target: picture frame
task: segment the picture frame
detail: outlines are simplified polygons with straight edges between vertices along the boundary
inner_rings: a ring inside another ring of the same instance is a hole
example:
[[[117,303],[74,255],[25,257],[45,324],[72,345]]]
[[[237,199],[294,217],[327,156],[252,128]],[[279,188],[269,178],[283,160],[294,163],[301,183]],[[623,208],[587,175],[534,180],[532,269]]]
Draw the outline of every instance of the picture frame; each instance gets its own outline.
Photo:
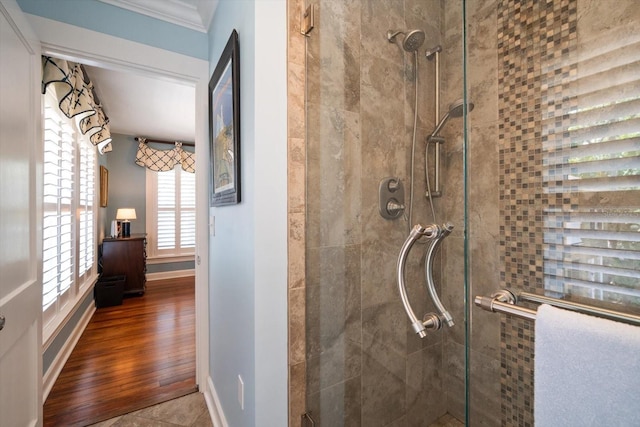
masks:
[[[107,207],[108,203],[108,182],[109,176],[108,178],[109,173],[107,168],[103,166],[100,166],[100,207]]]
[[[211,182],[210,188],[211,200],[211,206],[221,206],[237,204],[241,202],[240,159],[241,155],[240,120],[240,66],[238,33],[234,28],[223,51],[209,82],[209,119]]]

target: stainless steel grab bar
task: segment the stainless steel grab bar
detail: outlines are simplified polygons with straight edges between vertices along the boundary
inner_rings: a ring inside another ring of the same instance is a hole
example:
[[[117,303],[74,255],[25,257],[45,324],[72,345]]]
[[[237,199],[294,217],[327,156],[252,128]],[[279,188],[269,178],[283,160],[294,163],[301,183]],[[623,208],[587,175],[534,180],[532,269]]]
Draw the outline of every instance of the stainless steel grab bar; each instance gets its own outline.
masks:
[[[536,316],[536,311],[515,305],[516,297],[510,290],[502,290],[493,294],[489,297],[483,296],[476,296],[474,300],[474,304],[487,311],[505,313],[510,314],[517,317],[531,320],[535,320]]]
[[[422,321],[418,319],[410,303],[406,292],[405,277],[405,270],[407,257],[413,245],[423,236],[432,239],[434,239],[442,233],[442,229],[435,224],[425,227],[419,224],[413,227],[401,248],[397,263],[397,282],[402,302],[405,310],[411,322],[413,330],[423,339],[426,335],[426,329],[432,329],[439,330],[442,325],[441,317],[433,313],[427,313]]]
[[[536,311],[515,305],[521,300],[543,304],[543,303],[585,314],[593,315],[634,325],[640,326],[640,316],[573,302],[526,292],[521,292],[517,294],[509,290],[502,290],[493,294],[489,297],[483,296],[476,296],[474,301],[476,305],[488,311],[506,313],[522,318],[532,320],[536,320]]]
[[[440,313],[442,318],[446,324],[450,327],[454,326],[454,322],[453,318],[443,305],[436,291],[433,276],[433,263],[435,256],[437,250],[444,239],[446,237],[450,234],[454,227],[451,223],[446,223],[440,230],[440,232],[432,241],[429,246],[425,260],[425,277],[428,291],[434,304]]]

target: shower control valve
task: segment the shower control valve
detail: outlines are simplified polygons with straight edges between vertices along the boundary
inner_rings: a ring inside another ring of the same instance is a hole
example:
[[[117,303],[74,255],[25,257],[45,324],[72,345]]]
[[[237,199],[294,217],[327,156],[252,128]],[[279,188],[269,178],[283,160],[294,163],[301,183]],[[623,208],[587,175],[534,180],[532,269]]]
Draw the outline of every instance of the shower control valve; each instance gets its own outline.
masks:
[[[382,217],[386,219],[396,219],[402,216],[405,209],[404,200],[404,186],[401,180],[397,177],[388,177],[381,180],[379,186],[379,212]]]
[[[405,207],[404,205],[399,203],[394,199],[390,199],[387,203],[386,208],[386,210],[390,216],[396,217],[398,216],[404,211]]]

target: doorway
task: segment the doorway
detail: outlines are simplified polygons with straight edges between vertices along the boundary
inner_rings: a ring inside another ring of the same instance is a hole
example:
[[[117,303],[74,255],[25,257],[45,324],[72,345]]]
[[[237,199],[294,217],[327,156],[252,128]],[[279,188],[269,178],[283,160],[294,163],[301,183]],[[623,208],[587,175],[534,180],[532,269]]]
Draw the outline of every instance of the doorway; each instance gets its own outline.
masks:
[[[208,194],[207,189],[208,151],[206,122],[207,118],[207,99],[208,65],[206,61],[193,58],[186,58],[182,55],[141,45],[106,35],[91,33],[91,46],[88,42],[87,30],[59,22],[30,17],[36,22],[31,24],[39,28],[39,36],[42,41],[42,54],[54,56],[87,64],[92,66],[132,73],[157,79],[175,82],[194,87],[196,111],[194,119],[196,150],[196,229],[207,229],[208,213]],[[197,233],[196,240],[195,287],[196,339],[196,383],[200,385],[200,390],[204,392],[208,376],[208,325],[207,321],[208,303],[208,263],[199,261],[208,259],[208,233]]]

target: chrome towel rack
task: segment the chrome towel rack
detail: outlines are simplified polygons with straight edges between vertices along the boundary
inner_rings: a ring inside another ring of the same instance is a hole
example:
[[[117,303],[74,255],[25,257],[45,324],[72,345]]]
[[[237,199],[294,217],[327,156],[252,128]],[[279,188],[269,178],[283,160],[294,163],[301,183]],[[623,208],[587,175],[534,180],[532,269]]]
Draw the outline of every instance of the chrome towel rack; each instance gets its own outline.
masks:
[[[525,301],[542,304],[548,304],[556,307],[605,318],[626,323],[640,327],[640,316],[592,306],[526,292],[515,293],[507,289],[503,289],[493,294],[489,297],[485,296],[476,296],[474,300],[475,304],[486,311],[504,313],[512,315],[521,318],[532,320],[536,320],[536,311],[523,307],[517,305],[518,301]]]

